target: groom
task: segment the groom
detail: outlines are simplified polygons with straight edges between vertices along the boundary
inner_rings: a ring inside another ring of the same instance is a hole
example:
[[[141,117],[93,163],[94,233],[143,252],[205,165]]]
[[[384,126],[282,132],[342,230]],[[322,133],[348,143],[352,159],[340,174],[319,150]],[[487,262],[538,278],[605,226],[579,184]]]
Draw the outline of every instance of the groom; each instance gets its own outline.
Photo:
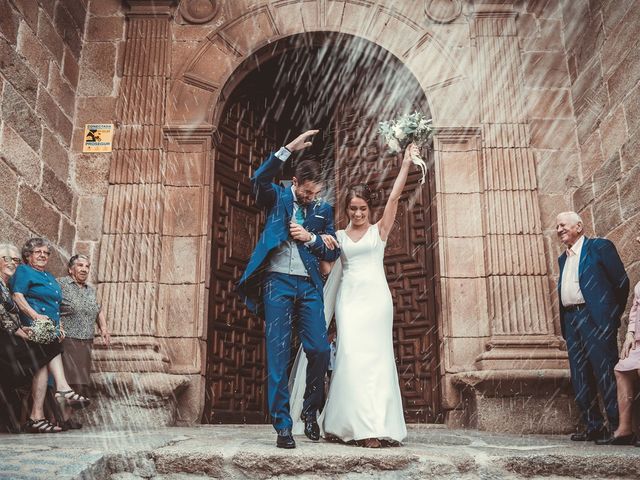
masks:
[[[277,448],[296,448],[291,431],[293,423],[290,414],[287,369],[290,358],[290,348],[293,320],[297,321],[297,330],[308,361],[302,416],[307,437],[314,441],[319,439],[319,429],[316,419],[317,412],[322,408],[324,392],[324,380],[328,365],[330,352],[325,323],[322,292],[323,284],[319,269],[319,260],[335,261],[340,253],[335,236],[332,207],[317,197],[322,189],[322,172],[318,163],[310,160],[301,161],[296,167],[291,187],[284,188],[272,183],[293,151],[303,150],[311,145],[310,138],[319,130],[309,130],[299,136],[276,153],[270,155],[256,171],[252,179],[257,205],[267,211],[265,226],[238,286],[238,293],[251,311],[264,316],[266,327],[266,340],[268,379],[268,403],[273,425],[277,432]]]

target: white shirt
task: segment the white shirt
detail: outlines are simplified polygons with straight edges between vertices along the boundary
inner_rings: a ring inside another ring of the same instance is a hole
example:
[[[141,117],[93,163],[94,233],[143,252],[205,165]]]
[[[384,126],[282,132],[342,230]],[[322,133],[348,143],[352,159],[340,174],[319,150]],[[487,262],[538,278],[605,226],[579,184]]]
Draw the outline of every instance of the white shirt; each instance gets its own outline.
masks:
[[[571,248],[567,249],[567,256],[562,275],[561,284],[561,304],[566,307],[585,303],[579,284],[579,265],[581,256],[581,252],[584,241],[584,236],[581,236]]]

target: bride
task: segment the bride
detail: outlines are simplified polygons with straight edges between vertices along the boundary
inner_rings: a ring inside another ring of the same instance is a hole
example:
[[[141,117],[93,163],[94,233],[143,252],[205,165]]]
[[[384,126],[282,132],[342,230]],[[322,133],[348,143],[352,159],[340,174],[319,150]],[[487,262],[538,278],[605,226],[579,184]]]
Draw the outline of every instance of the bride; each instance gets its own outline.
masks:
[[[381,219],[375,224],[371,223],[371,193],[365,184],[350,188],[347,193],[346,208],[350,222],[346,229],[335,232],[341,247],[341,256],[334,266],[324,289],[325,317],[328,324],[335,312],[337,331],[337,352],[327,400],[319,420],[326,438],[337,438],[345,442],[355,441],[362,446],[377,448],[386,443],[396,444],[404,440],[406,431],[393,347],[393,308],[392,297],[386,279],[383,260],[386,242],[394,223],[400,197],[408,176],[412,154],[419,154],[418,147],[412,144],[405,151],[400,171],[390,194]],[[297,419],[301,410],[306,359],[303,353],[299,351],[291,378],[292,418]],[[294,434],[302,430],[301,421],[294,424]],[[325,273],[332,268],[327,263]]]

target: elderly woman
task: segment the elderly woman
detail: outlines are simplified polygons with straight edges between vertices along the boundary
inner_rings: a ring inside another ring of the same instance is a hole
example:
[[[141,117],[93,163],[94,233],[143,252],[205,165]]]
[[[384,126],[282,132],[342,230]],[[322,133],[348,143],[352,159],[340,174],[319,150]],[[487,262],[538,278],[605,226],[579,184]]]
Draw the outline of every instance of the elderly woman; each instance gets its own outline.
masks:
[[[87,284],[91,264],[89,258],[84,255],[73,255],[68,262],[68,276],[59,278],[58,281],[62,289],[61,317],[65,330],[65,338],[63,342],[64,353],[62,357],[67,380],[73,388],[82,392],[90,384],[91,358],[91,352],[93,344],[95,327],[97,325],[105,345],[110,345],[110,334],[106,324],[106,320],[96,296],[96,289]],[[66,426],[70,428],[80,428],[81,424],[69,419],[70,413],[68,409],[64,414]]]
[[[629,315],[628,327],[625,339],[621,350],[620,359],[614,368],[616,379],[619,414],[620,420],[618,428],[608,438],[596,441],[597,445],[628,445],[635,444],[636,447],[640,447],[640,440],[637,440],[633,432],[632,415],[632,410],[634,398],[634,386],[640,374],[640,281],[634,286],[634,300]],[[640,243],[640,236],[635,239]]]
[[[47,240],[40,238],[32,238],[26,242],[22,250],[22,256],[25,263],[18,266],[9,286],[13,293],[13,299],[19,308],[21,323],[25,326],[31,326],[33,321],[52,319],[59,333],[60,341],[64,338],[64,330],[60,324],[60,304],[62,300],[61,288],[53,275],[45,270],[51,253],[51,245]],[[58,354],[43,368],[36,373],[34,381],[41,375],[46,379],[48,371],[53,376],[57,390],[54,396],[61,406],[69,406],[75,408],[83,408],[89,404],[89,400],[73,391],[66,379],[60,353],[62,349],[58,344]],[[41,392],[33,392],[35,405],[36,394],[39,405],[43,403],[46,392],[46,388]],[[27,425],[27,429],[32,429],[34,420],[33,415]],[[39,399],[42,394],[42,403]]]
[[[30,341],[31,329],[22,325],[18,315],[18,308],[10,294],[8,284],[21,260],[17,248],[8,244],[0,244],[0,373],[0,398],[4,404],[0,409],[4,413],[6,426],[9,431],[16,432],[20,431],[19,410],[19,399],[15,392],[16,388],[31,382],[34,402],[28,427],[29,432],[55,433],[62,430],[58,427],[54,426],[44,418],[43,407],[47,376],[38,373],[43,370],[46,374],[46,365],[60,355],[60,343],[41,344]]]

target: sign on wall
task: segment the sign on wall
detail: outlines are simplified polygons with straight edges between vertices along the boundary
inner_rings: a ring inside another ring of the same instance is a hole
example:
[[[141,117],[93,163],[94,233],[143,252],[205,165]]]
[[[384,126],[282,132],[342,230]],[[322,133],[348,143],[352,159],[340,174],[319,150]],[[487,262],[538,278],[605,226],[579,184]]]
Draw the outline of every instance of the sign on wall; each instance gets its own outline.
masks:
[[[86,124],[84,134],[83,151],[84,153],[105,152],[112,152],[113,124]]]

